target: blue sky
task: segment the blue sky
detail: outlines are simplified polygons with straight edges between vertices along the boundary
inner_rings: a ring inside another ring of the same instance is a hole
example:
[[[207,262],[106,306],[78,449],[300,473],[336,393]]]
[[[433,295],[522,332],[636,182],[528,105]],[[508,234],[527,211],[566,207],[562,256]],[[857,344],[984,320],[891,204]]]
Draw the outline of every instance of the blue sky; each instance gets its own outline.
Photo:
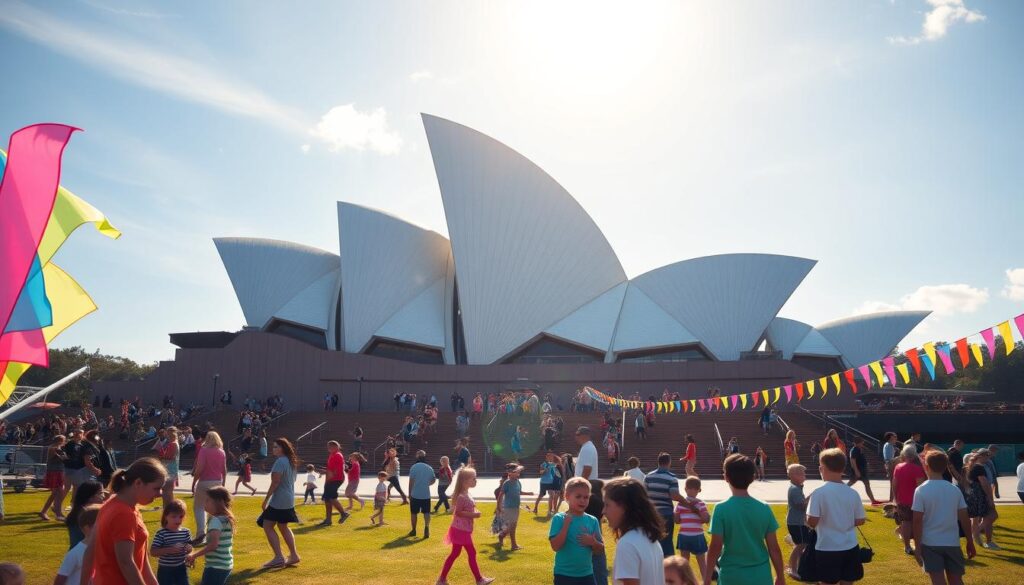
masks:
[[[1023,3],[973,0],[879,0],[862,2],[682,3],[523,2],[321,3],[221,2],[200,5],[86,0],[64,3],[5,2],[0,18],[4,81],[1,134],[38,121],[64,122],[83,128],[66,151],[62,183],[102,210],[125,235],[115,242],[82,228],[55,258],[89,291],[101,309],[58,338],[56,346],[80,345],[145,361],[172,358],[167,332],[238,329],[243,318],[211,239],[218,236],[256,236],[292,240],[337,252],[336,200],[346,200],[382,209],[446,234],[442,205],[418,114],[425,111],[461,122],[503,141],[543,167],[575,196],[604,231],[630,276],[685,258],[727,252],[768,252],[815,258],[820,262],[780,314],[814,324],[878,308],[931,308],[937,311],[906,342],[962,336],[1024,311],[1024,205],[1021,194],[1024,124]]]

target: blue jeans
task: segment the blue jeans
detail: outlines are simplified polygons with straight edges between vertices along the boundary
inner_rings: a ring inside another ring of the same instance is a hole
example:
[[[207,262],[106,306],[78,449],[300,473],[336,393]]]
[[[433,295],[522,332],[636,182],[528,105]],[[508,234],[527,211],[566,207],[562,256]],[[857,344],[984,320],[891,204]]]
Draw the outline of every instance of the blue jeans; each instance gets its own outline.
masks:
[[[201,585],[225,585],[232,570],[228,569],[205,568],[202,577]]]
[[[608,585],[608,572],[607,557],[605,553],[593,554],[592,559],[594,581],[596,585]]]
[[[156,574],[158,585],[189,585],[189,580],[186,566],[184,564],[172,567],[166,566],[158,566]]]
[[[667,515],[661,514],[664,524],[667,536],[659,541],[663,550],[664,557],[670,557],[675,554],[673,538],[674,518],[672,514]]]

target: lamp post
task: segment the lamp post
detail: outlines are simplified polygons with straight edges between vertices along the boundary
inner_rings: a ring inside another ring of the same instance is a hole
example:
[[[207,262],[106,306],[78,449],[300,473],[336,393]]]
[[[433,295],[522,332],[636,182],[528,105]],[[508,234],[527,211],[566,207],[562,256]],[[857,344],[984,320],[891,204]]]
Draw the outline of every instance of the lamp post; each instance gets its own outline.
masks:
[[[358,376],[357,380],[359,384],[358,389],[358,404],[357,411],[360,412],[362,411],[362,384],[364,380],[364,376]]]
[[[213,391],[211,399],[211,407],[215,407],[216,403],[217,389],[217,385],[219,378],[219,374],[215,373],[212,377],[213,385]]]

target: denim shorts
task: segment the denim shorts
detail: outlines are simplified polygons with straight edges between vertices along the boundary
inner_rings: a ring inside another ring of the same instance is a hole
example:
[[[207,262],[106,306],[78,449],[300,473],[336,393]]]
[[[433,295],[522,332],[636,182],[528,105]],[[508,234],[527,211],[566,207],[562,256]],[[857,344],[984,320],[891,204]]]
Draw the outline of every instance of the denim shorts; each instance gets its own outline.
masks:
[[[692,535],[678,534],[676,548],[681,551],[688,552],[695,554],[705,554],[708,550],[708,545],[704,534],[698,535]]]

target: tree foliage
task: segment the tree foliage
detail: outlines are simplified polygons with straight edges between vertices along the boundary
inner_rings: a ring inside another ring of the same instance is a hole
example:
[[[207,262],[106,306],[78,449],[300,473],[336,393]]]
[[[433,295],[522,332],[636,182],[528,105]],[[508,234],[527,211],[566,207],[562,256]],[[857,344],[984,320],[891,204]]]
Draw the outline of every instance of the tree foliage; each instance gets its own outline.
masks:
[[[49,350],[49,368],[31,367],[21,378],[18,385],[44,387],[50,385],[85,365],[91,366],[89,375],[79,377],[63,387],[48,399],[52,401],[72,402],[89,398],[92,390],[92,383],[96,381],[116,381],[142,379],[156,368],[156,364],[140,364],[128,358],[103,354],[98,349],[91,353],[79,346]]]
[[[936,365],[934,381],[930,378],[922,365],[921,376],[911,375],[911,383],[898,385],[914,388],[962,390],[974,390],[995,393],[987,400],[1013,402],[1024,402],[1024,343],[1017,343],[1013,351],[1007,356],[1002,340],[998,337],[995,342],[995,360],[989,360],[988,350],[983,346],[982,352],[986,365],[979,367],[971,358],[967,368],[962,364],[955,346],[951,346],[951,359],[956,370],[951,374],[946,374],[941,362]],[[895,353],[896,363],[906,363],[910,360],[903,353]]]

